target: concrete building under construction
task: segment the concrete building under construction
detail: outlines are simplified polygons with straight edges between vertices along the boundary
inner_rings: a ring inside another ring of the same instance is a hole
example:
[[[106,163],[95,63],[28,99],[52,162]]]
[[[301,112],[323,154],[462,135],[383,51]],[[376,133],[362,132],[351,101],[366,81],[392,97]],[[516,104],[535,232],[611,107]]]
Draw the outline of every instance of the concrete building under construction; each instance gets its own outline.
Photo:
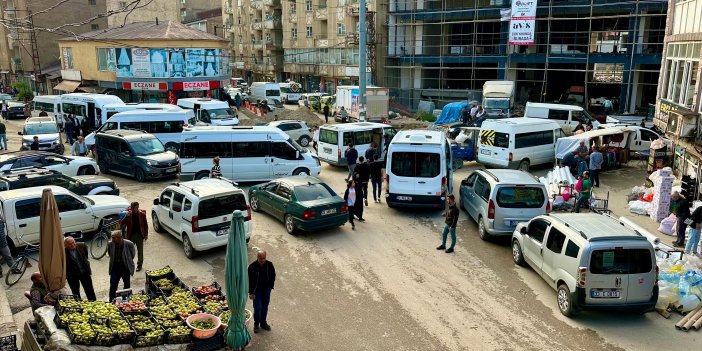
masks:
[[[538,1],[535,22],[534,45],[509,45],[509,18],[501,18],[501,10],[511,8],[510,0],[389,0],[387,27],[387,56],[384,82],[397,102],[415,110],[420,100],[433,100],[440,106],[447,102],[468,99],[472,90],[480,90],[486,80],[514,80],[516,84],[516,102],[521,105],[529,101],[553,102],[561,101],[571,87],[576,86],[585,93],[584,105],[595,104],[603,97],[613,97],[617,109],[622,112],[646,111],[656,100],[656,89],[662,56],[667,4],[666,0],[593,0],[589,1],[565,0]]]

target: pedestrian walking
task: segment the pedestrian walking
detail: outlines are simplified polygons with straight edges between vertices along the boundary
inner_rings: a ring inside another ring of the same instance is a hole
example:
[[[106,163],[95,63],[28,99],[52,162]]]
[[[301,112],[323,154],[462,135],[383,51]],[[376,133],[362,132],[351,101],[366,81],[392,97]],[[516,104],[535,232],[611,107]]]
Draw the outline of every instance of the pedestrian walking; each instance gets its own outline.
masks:
[[[64,114],[64,129],[66,134],[66,138],[69,145],[73,145],[74,140],[73,136],[75,125],[73,118],[70,114]]]
[[[75,139],[82,134],[82,127],[83,121],[79,118],[77,116],[73,115],[74,128],[73,130],[74,132],[72,137]]]
[[[267,260],[267,254],[265,250],[260,250],[257,254],[257,260],[251,263],[248,268],[249,286],[249,298],[253,300],[254,314],[254,332],[257,333],[262,329],[268,331],[272,330],[270,326],[267,322],[268,309],[271,296],[271,292],[274,288],[276,275],[275,269],[273,263]]]
[[[139,202],[132,202],[130,207],[125,217],[120,221],[120,225],[126,225],[126,239],[132,242],[136,247],[138,251],[138,259],[136,271],[141,271],[142,269],[144,257],[144,242],[148,240],[148,225],[145,211],[139,209]]]
[[[469,121],[470,111],[469,113],[468,106],[466,105],[461,109],[460,114],[462,122],[463,125],[467,125]]]
[[[80,287],[81,283],[88,301],[95,301],[96,297],[91,276],[92,273],[88,257],[88,250],[85,243],[77,243],[73,237],[67,237],[64,241],[66,264],[66,278],[73,295],[80,297]]]
[[[379,156],[375,153],[373,156],[373,161],[370,165],[370,178],[372,187],[374,202],[381,203],[382,184],[384,176],[385,163],[379,160]]]
[[[364,155],[367,162],[370,163],[374,160],[373,156],[375,155],[377,151],[376,144],[373,140],[370,144],[368,149],[366,150]]]
[[[595,145],[592,147],[592,151],[590,155],[589,165],[590,177],[593,186],[598,187],[600,186],[599,174],[603,164],[604,160],[602,153],[599,151],[599,147]]]
[[[8,149],[7,144],[6,130],[6,126],[0,119],[0,150],[6,150]]]
[[[24,105],[23,112],[23,117],[31,117],[31,109],[28,103]]]
[[[237,92],[234,98],[235,104],[235,106],[238,108],[236,109],[240,109],[241,105],[241,95]]]
[[[213,165],[210,172],[210,178],[214,178],[221,177],[222,175],[220,164],[220,160],[219,156],[217,156],[213,158]]]
[[[1,112],[2,114],[2,118],[3,118],[6,123],[8,119],[8,113],[9,109],[8,104],[6,100],[2,100],[2,102],[0,105]]]
[[[129,289],[131,286],[130,281],[131,277],[134,273],[134,257],[136,253],[135,245],[129,240],[123,238],[120,231],[116,230],[111,233],[111,240],[108,244],[108,248],[107,252],[110,258],[108,272],[110,276],[109,295],[109,300],[114,301],[119,281],[122,280],[124,289]]]
[[[319,136],[320,131],[318,126],[314,126],[313,129],[313,149],[317,152],[318,152],[318,148]]]
[[[11,269],[14,262],[14,258],[12,257],[11,253],[7,239],[6,224],[4,218],[0,218],[0,278],[3,274],[2,266],[4,262]],[[15,271],[19,271],[16,268]]]
[[[347,112],[343,106],[341,108],[341,121],[342,123],[346,123],[347,121]]]
[[[88,151],[88,149],[83,137],[78,135],[77,139],[71,148],[71,152],[72,156],[86,156]]]
[[[309,102],[308,97],[305,97],[303,101],[304,107],[308,108],[309,110]]]
[[[360,156],[358,160],[359,161],[355,168],[354,173],[354,179],[359,186],[362,192],[359,194],[363,200],[366,206],[368,206],[368,200],[367,202],[368,194],[368,185],[370,178],[370,165],[366,161],[365,157]]]
[[[673,246],[678,247],[684,247],[685,241],[685,233],[688,226],[692,221],[690,218],[690,211],[689,206],[687,200],[678,193],[680,192],[674,191],[671,196],[671,212],[675,214],[676,218],[676,232],[677,236],[676,241],[673,242]]]
[[[354,216],[355,214],[355,206],[357,195],[356,197],[355,182],[351,180],[347,182],[347,188],[344,194],[344,199],[348,208],[348,221],[351,225],[353,230],[355,230]]]
[[[328,103],[323,107],[323,112],[325,120],[325,124],[328,124],[329,122],[329,117],[330,111]]]
[[[364,191],[363,192],[363,187],[362,183],[358,181],[354,181],[354,188],[356,196],[356,200],[353,209],[353,213],[360,222],[365,222],[365,219],[363,218],[364,206],[362,199]]]
[[[357,161],[358,157],[358,151],[354,147],[353,143],[349,143],[346,149],[344,154],[347,161],[348,168],[349,172],[345,180],[346,181],[353,179],[353,176]]]
[[[605,114],[610,114],[613,110],[613,103],[610,97],[606,97],[604,100],[603,105],[605,112]]]
[[[455,201],[455,197],[452,193],[447,196],[448,209],[444,215],[445,217],[445,225],[442,234],[442,244],[435,249],[440,250],[445,250],[446,253],[450,253],[454,252],[454,248],[456,243],[456,230],[459,214],[460,214]],[[447,250],[446,246],[447,236],[450,232],[451,236],[451,245]]]
[[[578,190],[578,199],[575,206],[575,213],[579,213],[582,206],[585,205],[589,208],[589,202],[591,195],[592,185],[591,181],[589,177],[589,171],[584,171],[582,174],[582,180],[581,178],[582,184],[580,190]]]
[[[692,254],[699,255],[698,250],[698,246],[700,239],[700,223],[702,223],[702,206],[695,209],[690,217],[691,221],[688,240],[684,250],[687,255]]]
[[[38,151],[40,145],[38,136],[34,136],[33,138],[33,142],[30,145],[30,150],[34,150]]]

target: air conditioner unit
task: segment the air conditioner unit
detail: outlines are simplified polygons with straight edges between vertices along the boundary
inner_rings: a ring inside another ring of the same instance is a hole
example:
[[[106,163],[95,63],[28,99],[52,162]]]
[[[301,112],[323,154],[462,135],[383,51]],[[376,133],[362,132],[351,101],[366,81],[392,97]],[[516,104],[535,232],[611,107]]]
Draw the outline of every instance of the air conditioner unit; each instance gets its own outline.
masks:
[[[682,111],[678,110],[674,110],[669,112],[668,124],[667,128],[667,132],[671,133],[679,137],[694,137],[697,127],[698,115],[693,113],[686,113]]]

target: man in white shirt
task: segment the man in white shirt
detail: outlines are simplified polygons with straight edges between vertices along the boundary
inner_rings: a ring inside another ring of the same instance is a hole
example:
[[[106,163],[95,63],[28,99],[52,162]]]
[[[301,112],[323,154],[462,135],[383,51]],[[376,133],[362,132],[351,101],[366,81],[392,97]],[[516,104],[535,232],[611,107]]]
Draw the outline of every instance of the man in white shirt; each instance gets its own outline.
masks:
[[[474,120],[475,120],[477,112],[478,112],[478,108],[477,104],[473,104],[471,107],[470,111],[471,119]]]
[[[313,148],[314,148],[317,153],[318,151],[319,133],[319,127],[317,126],[315,126],[313,130]]]

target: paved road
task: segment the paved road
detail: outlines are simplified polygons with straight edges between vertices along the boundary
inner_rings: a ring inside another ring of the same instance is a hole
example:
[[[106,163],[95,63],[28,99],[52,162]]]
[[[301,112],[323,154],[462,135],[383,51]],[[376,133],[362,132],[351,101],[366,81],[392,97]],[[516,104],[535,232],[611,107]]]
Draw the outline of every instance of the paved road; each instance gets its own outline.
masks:
[[[509,246],[502,242],[484,242],[477,237],[477,226],[462,213],[459,225],[456,252],[450,255],[436,249],[443,218],[439,212],[397,210],[371,202],[365,213],[368,222],[358,224],[355,232],[348,226],[316,233],[291,236],[286,233],[281,223],[262,213],[253,214],[254,230],[248,257],[253,261],[256,247],[265,248],[277,268],[278,278],[272,300],[269,321],[274,331],[255,335],[250,350],[393,350],[656,350],[673,346],[682,349],[699,348],[702,334],[676,332],[673,327],[674,319],[666,320],[653,312],[644,316],[597,313],[584,313],[572,320],[562,317],[556,307],[555,292],[531,270],[517,267],[511,261]],[[171,265],[190,286],[223,280],[225,250],[221,248],[202,253],[191,261],[183,256],[181,243],[172,236],[152,233],[146,244],[146,270]],[[126,199],[140,201],[146,209],[169,180],[142,184],[119,176],[111,176],[117,181]],[[28,303],[21,293],[31,285],[27,276],[7,293],[16,320],[21,321],[29,317]],[[99,297],[107,298],[107,259],[92,262],[96,289]],[[345,169],[324,165],[321,178],[339,193],[344,189]],[[622,177],[622,172],[602,174],[603,184],[616,184],[624,194],[636,181]],[[471,171],[469,165],[454,176],[455,187]],[[143,288],[144,276],[139,274],[133,278],[133,287]],[[12,121],[7,135],[15,135],[20,123]],[[625,174],[641,172],[629,168]]]

